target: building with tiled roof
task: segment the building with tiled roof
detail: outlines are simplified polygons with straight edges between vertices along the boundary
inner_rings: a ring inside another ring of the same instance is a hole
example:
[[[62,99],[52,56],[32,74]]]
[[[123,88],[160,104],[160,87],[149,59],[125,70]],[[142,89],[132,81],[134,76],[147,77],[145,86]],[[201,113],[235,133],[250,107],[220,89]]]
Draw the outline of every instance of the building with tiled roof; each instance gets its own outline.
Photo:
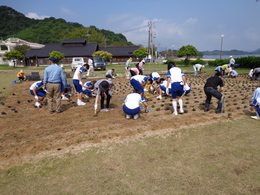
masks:
[[[62,61],[63,64],[71,64],[73,56],[74,57],[81,57],[85,58],[92,57],[93,53],[100,50],[110,52],[113,56],[111,62],[115,62],[117,63],[121,62],[125,62],[128,58],[133,56],[133,51],[139,49],[139,46],[117,47],[99,47],[97,43],[89,43],[84,39],[67,39],[59,43],[46,44],[43,48],[39,49],[32,49],[27,52],[25,56],[25,63],[27,66],[42,65],[47,64],[48,59],[49,55],[52,51],[58,51],[64,54],[65,57]]]

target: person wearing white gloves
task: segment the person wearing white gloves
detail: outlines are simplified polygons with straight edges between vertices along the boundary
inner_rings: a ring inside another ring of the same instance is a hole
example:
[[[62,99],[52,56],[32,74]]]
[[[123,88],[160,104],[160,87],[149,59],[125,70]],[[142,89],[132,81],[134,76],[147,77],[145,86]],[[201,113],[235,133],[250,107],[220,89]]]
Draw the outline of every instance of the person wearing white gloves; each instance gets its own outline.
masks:
[[[83,90],[82,85],[83,85],[82,80],[82,76],[83,72],[88,70],[89,69],[89,65],[87,64],[82,65],[84,66],[79,66],[75,71],[73,78],[73,83],[76,90],[78,94],[77,105],[80,106],[86,105],[87,104],[83,102],[82,99]]]
[[[41,107],[41,103],[39,102],[43,101],[46,96],[46,91],[44,89],[43,81],[37,81],[35,82],[31,85],[29,89],[30,89],[30,94],[34,96],[36,101],[35,106],[37,107]]]

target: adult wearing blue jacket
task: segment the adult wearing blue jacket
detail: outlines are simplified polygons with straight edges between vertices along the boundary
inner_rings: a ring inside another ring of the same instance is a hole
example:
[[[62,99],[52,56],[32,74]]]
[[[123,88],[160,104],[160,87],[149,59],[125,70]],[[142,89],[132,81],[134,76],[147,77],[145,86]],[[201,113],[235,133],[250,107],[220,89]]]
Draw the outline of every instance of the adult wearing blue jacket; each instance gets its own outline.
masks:
[[[61,106],[61,91],[60,82],[62,81],[63,84],[66,88],[66,82],[65,77],[63,71],[63,69],[59,66],[56,64],[60,61],[54,57],[50,57],[49,60],[49,65],[46,69],[45,67],[43,83],[45,86],[47,91],[48,107],[50,113],[53,114],[54,112],[59,113],[61,113],[62,112],[60,108]],[[56,109],[53,108],[53,101],[57,102],[56,103]]]

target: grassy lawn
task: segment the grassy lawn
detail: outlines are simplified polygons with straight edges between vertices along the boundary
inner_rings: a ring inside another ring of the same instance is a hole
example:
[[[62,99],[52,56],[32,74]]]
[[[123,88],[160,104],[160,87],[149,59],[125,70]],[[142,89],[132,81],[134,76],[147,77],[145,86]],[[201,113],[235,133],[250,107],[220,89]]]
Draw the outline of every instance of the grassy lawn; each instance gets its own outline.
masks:
[[[239,120],[208,125],[186,129],[182,129],[161,137],[151,137],[140,140],[130,141],[123,143],[111,144],[90,148],[89,150],[76,154],[70,154],[57,158],[49,158],[33,164],[26,164],[6,170],[0,170],[0,184],[1,194],[260,194],[260,176],[259,172],[260,168],[260,140],[259,121],[253,121],[247,117]]]

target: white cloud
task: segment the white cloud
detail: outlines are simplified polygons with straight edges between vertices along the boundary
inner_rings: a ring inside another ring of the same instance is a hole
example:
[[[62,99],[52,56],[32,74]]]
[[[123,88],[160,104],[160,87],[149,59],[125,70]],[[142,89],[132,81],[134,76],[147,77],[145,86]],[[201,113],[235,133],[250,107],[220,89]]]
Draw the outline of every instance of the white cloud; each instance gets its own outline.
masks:
[[[60,8],[61,12],[62,13],[66,15],[73,16],[77,15],[74,13],[74,12],[64,7],[62,7]]]
[[[32,12],[29,12],[26,16],[26,17],[34,19],[41,19],[48,18],[51,16],[40,16],[36,13]]]
[[[185,21],[184,25],[192,25],[197,23],[198,21],[198,19],[193,18],[189,18],[189,19]]]

